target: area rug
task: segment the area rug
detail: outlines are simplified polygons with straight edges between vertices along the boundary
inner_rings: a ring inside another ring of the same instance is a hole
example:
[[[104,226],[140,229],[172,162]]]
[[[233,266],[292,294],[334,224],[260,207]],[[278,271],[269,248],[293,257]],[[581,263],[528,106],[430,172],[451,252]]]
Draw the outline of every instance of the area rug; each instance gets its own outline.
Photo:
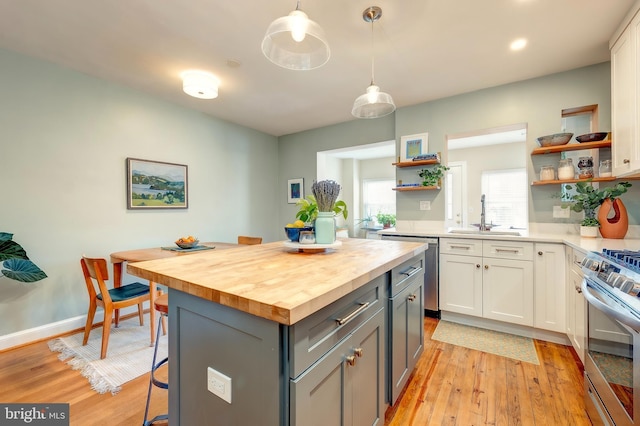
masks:
[[[525,337],[469,326],[440,320],[432,336],[432,339],[447,343],[493,354],[539,365],[539,361],[537,355],[532,339]]]
[[[149,314],[145,315],[145,326],[140,326],[137,317],[121,321],[119,328],[111,328],[107,355],[105,359],[100,359],[102,328],[93,328],[86,346],[82,346],[83,333],[79,333],[66,337],[58,338],[48,342],[49,348],[53,351],[60,352],[59,359],[64,361],[88,379],[92,389],[101,394],[110,392],[114,395],[120,391],[123,384],[140,376],[150,371],[153,357],[154,346],[150,346]],[[168,348],[167,341],[168,336],[161,333],[158,350],[158,360],[164,359],[167,355]]]

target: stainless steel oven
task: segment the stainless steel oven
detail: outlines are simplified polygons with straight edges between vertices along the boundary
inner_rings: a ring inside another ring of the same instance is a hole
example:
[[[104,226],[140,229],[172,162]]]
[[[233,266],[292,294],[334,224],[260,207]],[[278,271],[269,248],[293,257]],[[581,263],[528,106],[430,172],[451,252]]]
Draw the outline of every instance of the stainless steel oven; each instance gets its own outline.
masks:
[[[587,352],[585,359],[585,400],[588,414],[594,424],[623,426],[630,425],[640,425],[640,297],[640,252],[626,251],[604,250],[603,253],[589,253],[582,263],[584,278],[582,284],[582,291],[588,303]]]

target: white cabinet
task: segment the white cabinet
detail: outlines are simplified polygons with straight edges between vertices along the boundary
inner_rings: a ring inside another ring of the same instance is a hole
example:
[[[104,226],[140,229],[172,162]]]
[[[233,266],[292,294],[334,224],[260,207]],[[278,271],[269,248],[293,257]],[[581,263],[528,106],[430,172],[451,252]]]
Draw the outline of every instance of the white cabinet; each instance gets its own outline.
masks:
[[[504,241],[487,241],[467,239],[440,239],[440,310],[460,313],[529,326],[533,326],[533,267],[532,262],[533,244],[528,242]]]
[[[573,347],[583,364],[585,361],[587,319],[586,314],[586,301],[582,293],[581,286],[583,276],[580,264],[586,253],[574,248],[573,249],[567,248],[567,263],[566,267],[568,274],[566,289],[567,306],[566,327],[566,333],[571,342]]]
[[[565,333],[566,323],[566,297],[565,248],[564,244],[535,243],[534,267],[535,287],[534,297],[535,313],[534,327],[561,333]]]
[[[612,149],[613,176],[623,176],[640,173],[640,124],[638,115],[640,108],[640,14],[636,14],[618,37],[612,40],[611,53],[612,108],[612,130],[614,141]]]

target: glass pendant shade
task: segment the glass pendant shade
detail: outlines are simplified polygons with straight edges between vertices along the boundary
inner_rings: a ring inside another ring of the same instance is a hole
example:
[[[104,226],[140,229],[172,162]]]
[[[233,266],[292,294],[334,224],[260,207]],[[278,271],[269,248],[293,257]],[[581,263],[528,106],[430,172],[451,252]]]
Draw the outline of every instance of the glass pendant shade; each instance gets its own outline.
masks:
[[[367,89],[365,94],[361,95],[355,100],[352,111],[352,115],[357,118],[370,119],[385,116],[395,111],[396,107],[391,96],[385,92],[381,92],[378,86],[371,84]]]
[[[268,28],[262,43],[262,52],[272,62],[282,67],[293,70],[309,70],[323,66],[330,58],[330,49],[323,30],[317,23],[309,19],[303,11],[296,9],[288,15],[274,20]]]

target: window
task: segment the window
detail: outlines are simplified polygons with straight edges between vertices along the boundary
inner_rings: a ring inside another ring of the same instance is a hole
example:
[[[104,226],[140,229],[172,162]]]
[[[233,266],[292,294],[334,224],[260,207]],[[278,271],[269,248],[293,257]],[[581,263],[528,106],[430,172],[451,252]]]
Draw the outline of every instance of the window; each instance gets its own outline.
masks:
[[[485,194],[485,220],[487,224],[493,223],[497,226],[512,228],[526,229],[528,225],[528,193],[526,171],[523,167],[523,169],[512,169],[483,171],[481,177],[481,186],[483,194]]]
[[[391,189],[395,187],[395,180],[381,180],[367,179],[363,181],[363,189],[362,193],[363,203],[363,217],[373,217],[379,213],[396,214],[395,196],[395,192]]]

